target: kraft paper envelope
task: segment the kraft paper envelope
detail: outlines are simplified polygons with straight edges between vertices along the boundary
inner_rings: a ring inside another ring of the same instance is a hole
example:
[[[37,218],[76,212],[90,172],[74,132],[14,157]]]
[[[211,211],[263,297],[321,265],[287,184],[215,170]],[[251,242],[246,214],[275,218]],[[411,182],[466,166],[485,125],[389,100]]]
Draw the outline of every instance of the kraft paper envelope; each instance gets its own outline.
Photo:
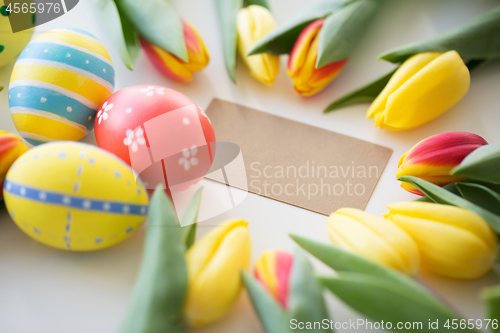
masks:
[[[282,202],[325,215],[329,214],[342,207],[364,209],[392,153],[392,149],[355,138],[304,124],[233,103],[214,98],[207,108],[206,112],[214,127],[217,142],[229,142],[240,146],[245,171],[232,172],[224,175],[214,173],[207,175],[207,178]]]

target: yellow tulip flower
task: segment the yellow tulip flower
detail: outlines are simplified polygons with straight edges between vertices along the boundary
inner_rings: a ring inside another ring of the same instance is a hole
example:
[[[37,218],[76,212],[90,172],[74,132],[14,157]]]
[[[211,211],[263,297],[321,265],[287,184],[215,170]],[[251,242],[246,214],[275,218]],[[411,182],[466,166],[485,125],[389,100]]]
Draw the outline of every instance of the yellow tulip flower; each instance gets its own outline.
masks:
[[[419,255],[417,245],[409,235],[403,230],[397,226],[382,218],[371,215],[360,210],[349,208],[342,208],[331,214],[327,220],[327,224],[329,236],[333,244],[347,250],[350,250],[360,255],[379,263],[393,268],[400,271],[405,274],[414,275],[418,272],[419,264]]]
[[[192,246],[188,251],[186,255],[188,274],[188,293],[184,309],[184,313],[189,324],[196,327],[209,324],[224,316],[233,306],[242,288],[241,271],[249,268],[251,256],[251,244],[249,232],[247,227],[248,223],[242,220],[230,220],[215,228]]]
[[[406,60],[396,71],[380,94],[371,105],[367,112],[367,119],[374,118],[377,126],[394,130],[404,130],[414,128],[426,123],[437,117],[446,111],[459,101],[468,91],[470,83],[470,76],[469,71],[457,51],[449,51],[445,53],[433,52],[419,53]]]
[[[488,272],[495,262],[498,244],[498,239],[497,235],[482,217],[473,212],[454,206],[414,201],[389,205],[389,213],[385,216],[392,222],[408,232],[417,243],[420,253],[422,267],[427,270],[448,277],[464,279],[471,279],[479,277]]]
[[[280,64],[279,61],[279,56],[272,55],[267,53],[247,56],[248,52],[256,42],[269,32],[275,29],[276,25],[273,17],[269,10],[259,5],[250,5],[239,10],[237,17],[238,50],[240,55],[250,70],[252,76],[259,81],[271,86],[278,73]]]

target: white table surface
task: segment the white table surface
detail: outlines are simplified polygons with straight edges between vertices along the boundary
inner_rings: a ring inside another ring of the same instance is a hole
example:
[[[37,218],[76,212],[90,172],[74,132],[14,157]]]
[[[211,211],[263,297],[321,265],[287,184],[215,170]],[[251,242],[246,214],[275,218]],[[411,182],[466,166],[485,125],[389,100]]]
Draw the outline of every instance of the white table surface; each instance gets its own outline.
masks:
[[[431,123],[410,131],[392,132],[374,128],[374,121],[365,119],[366,105],[354,106],[326,115],[321,110],[332,100],[387,72],[393,65],[375,59],[379,53],[399,45],[431,36],[462,23],[497,5],[499,1],[435,0],[386,0],[379,15],[341,75],[320,94],[306,99],[293,93],[291,81],[286,75],[286,57],[282,57],[282,68],[273,87],[269,88],[254,80],[241,64],[237,71],[238,87],[231,82],[225,71],[220,37],[213,0],[171,0],[179,13],[196,26],[210,51],[211,62],[205,70],[197,74],[194,82],[186,84],[172,82],[158,74],[143,54],[139,58],[134,72],[128,71],[121,62],[111,39],[105,32],[89,0],[81,0],[77,7],[65,15],[36,29],[35,35],[60,27],[77,27],[95,34],[107,47],[114,61],[117,77],[116,89],[139,84],[163,85],[178,90],[191,98],[204,109],[214,97],[233,101],[274,114],[390,147],[394,152],[366,208],[368,213],[379,214],[386,212],[385,206],[394,202],[412,200],[414,196],[402,190],[395,176],[399,157],[416,142],[431,135],[451,131],[470,131],[481,135],[491,143],[500,143],[499,118],[500,99],[499,88],[500,62],[492,63],[473,74],[471,88],[459,104]],[[109,249],[90,253],[71,253],[50,248],[32,240],[15,225],[4,211],[0,216],[0,333],[99,333],[116,332],[124,313],[140,261],[145,231],[144,227],[128,240]],[[252,260],[257,259],[263,251],[274,248],[292,250],[296,247],[286,234],[295,233],[328,243],[324,216],[255,195],[249,194],[245,201],[234,209],[211,220],[209,224],[238,217],[249,221],[253,247]],[[423,279],[450,304],[467,318],[484,318],[484,308],[478,296],[483,287],[500,283],[498,275],[491,272],[482,278],[472,281],[459,281],[423,274]],[[263,332],[245,292],[232,311],[221,321],[203,329],[188,329],[189,332]],[[278,24],[307,7],[310,0],[270,0]],[[327,304],[332,318],[339,322],[359,317],[330,294],[326,294]],[[7,89],[0,93],[0,129],[15,131],[8,108]],[[0,69],[0,84],[7,87],[13,64]],[[315,267],[321,272],[329,271],[315,260]],[[83,141],[95,142],[91,132]],[[199,236],[209,230],[200,224]]]

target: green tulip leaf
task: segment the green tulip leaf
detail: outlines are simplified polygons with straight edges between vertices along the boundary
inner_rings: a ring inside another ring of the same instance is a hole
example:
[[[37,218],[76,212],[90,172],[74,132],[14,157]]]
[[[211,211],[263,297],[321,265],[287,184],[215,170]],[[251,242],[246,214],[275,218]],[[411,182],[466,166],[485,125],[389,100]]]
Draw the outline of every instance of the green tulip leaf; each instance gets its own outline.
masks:
[[[380,265],[370,260],[353,253],[331,245],[324,244],[296,235],[289,235],[299,246],[333,269],[339,272],[343,272],[363,274],[382,279],[395,286],[398,286],[401,290],[405,290],[409,297],[420,298],[430,306],[434,307],[436,311],[443,312],[447,311],[446,307],[424,288],[413,280],[392,269]]]
[[[493,145],[485,145],[475,150],[470,154],[457,166],[450,171],[451,175],[458,176],[462,176],[487,182],[500,183],[500,144]]]
[[[235,83],[237,83],[235,71],[236,70],[237,52],[237,32],[236,25],[237,13],[243,6],[243,0],[215,0],[220,25],[220,29],[222,36],[222,40],[225,63],[227,71],[231,79]]]
[[[141,49],[141,45],[139,40],[138,35],[132,24],[128,19],[121,9],[117,7],[120,18],[123,34],[125,45],[125,49],[123,49],[123,45],[120,45],[118,49],[121,57],[125,64],[129,69],[133,70],[133,65],[138,57],[140,53]],[[128,54],[132,66],[129,66],[125,60]],[[118,38],[118,34],[115,38],[115,42]],[[117,0],[114,0],[117,5]]]
[[[117,6],[117,3],[113,0],[93,0],[93,2],[99,11],[103,19],[101,20],[106,25],[106,29],[112,36],[121,59],[128,69],[133,70],[135,61],[139,54],[141,49],[137,34],[130,22]]]
[[[399,177],[399,180],[409,183],[415,187],[436,203],[452,205],[472,211],[484,218],[489,225],[500,234],[500,217],[481,207],[471,202],[436,185],[416,177],[408,176]]]
[[[486,314],[485,318],[500,321],[500,285],[489,287],[484,289],[481,296],[482,300],[486,303]],[[500,327],[492,328],[490,324],[490,330],[494,332],[500,331]]]
[[[499,194],[485,186],[479,184],[467,183],[460,183],[462,182],[456,184],[457,189],[459,190],[462,197],[467,200],[479,206],[484,208],[497,215],[500,216],[500,194]]]
[[[346,95],[330,104],[323,112],[326,113],[345,107],[356,104],[363,103],[371,103],[377,97],[387,84],[392,76],[396,70],[396,69],[378,79]]]
[[[289,305],[291,317],[299,322],[320,322],[324,319],[328,318],[328,314],[322,293],[322,287],[315,278],[313,268],[303,253],[297,250],[294,257],[290,279]],[[321,328],[314,331],[316,332],[332,332],[328,329]]]
[[[178,221],[175,209],[160,185],[155,191],[151,200],[148,217],[148,224],[142,260],[125,317],[120,328],[119,333],[153,333],[160,332],[179,333],[184,331],[182,316],[183,305],[187,292],[187,270],[185,258],[185,245],[182,238],[182,230]]]
[[[1,91],[5,88],[3,86],[0,86],[0,91]]]
[[[397,330],[397,324],[401,322],[416,325],[409,328],[402,327],[401,331],[430,332],[442,331],[433,329],[429,327],[429,319],[432,323],[437,320],[440,330],[447,321],[460,318],[450,310],[446,308],[439,312],[433,305],[417,295],[407,293],[405,289],[401,286],[379,277],[356,273],[345,273],[339,272],[336,277],[319,277],[320,282],[344,302],[359,313],[375,321],[379,322],[384,321],[386,329],[389,321],[393,329]],[[474,332],[474,330],[464,329],[458,329],[458,331],[463,331]]]
[[[183,25],[179,16],[171,6],[168,1],[162,0],[150,0],[146,1],[128,0],[116,0],[119,8],[132,24],[136,31],[143,37],[151,43],[171,53],[186,62],[188,61],[188,54],[184,37]]]
[[[242,278],[251,300],[254,308],[256,311],[264,328],[267,333],[281,333],[292,332],[289,325],[290,318],[288,313],[286,313],[269,292],[265,288],[265,287],[252,276],[246,272],[242,272]]]
[[[500,195],[500,184],[494,184],[475,180],[466,178],[466,179],[459,180],[461,184],[465,184],[464,183],[472,185],[476,184],[485,187],[494,192]],[[463,197],[459,190],[456,186],[457,183],[451,183],[441,187],[452,193],[459,196]],[[433,200],[426,196],[424,196],[420,198],[415,200],[416,201],[427,202],[434,202]]]
[[[456,50],[463,59],[493,59],[500,58],[500,43],[497,42],[500,40],[500,7],[497,7],[463,25],[432,38],[422,41],[408,44],[388,51],[380,55],[379,58],[395,63],[400,63],[416,53],[431,51],[444,52],[452,50]]]
[[[467,178],[467,182],[469,183],[471,182],[479,184],[488,188],[498,194],[500,194],[500,184],[496,183],[492,183],[480,181],[474,180],[476,181],[469,181]],[[463,182],[462,180],[461,182]]]
[[[195,223],[188,226],[182,228],[184,229],[183,237],[183,240],[187,251],[194,243],[196,238],[197,224],[198,223]]]
[[[320,1],[316,4],[285,23],[264,36],[249,50],[248,55],[253,55],[263,53],[269,53],[277,55],[290,53],[299,35],[306,26],[312,22],[318,19],[324,18],[339,9],[354,1],[352,0],[328,0],[324,1]]]
[[[320,32],[319,39],[318,55],[316,65],[317,68],[322,67],[328,64],[342,60],[350,57],[357,45],[368,28],[378,9],[380,0],[359,0],[350,3],[339,9],[327,16]]]
[[[183,239],[187,250],[193,245],[196,237],[197,221],[201,202],[203,188],[200,188],[195,194],[191,200],[181,220],[181,224],[183,231]]]
[[[271,9],[267,0],[244,0],[244,5],[247,6],[254,5],[258,5],[267,8],[268,10],[272,10]]]
[[[457,189],[456,184],[457,183],[451,183],[441,187],[444,189],[454,194],[461,196],[461,194],[459,190]],[[427,196],[424,196],[420,198],[415,200],[415,201],[424,202],[428,202],[433,203],[434,201]]]

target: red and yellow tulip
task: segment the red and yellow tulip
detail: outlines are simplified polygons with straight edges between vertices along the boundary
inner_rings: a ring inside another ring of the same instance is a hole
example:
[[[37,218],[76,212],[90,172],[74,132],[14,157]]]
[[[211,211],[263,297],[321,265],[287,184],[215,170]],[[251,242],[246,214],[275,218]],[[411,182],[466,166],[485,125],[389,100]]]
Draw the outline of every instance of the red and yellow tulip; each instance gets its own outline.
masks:
[[[464,158],[476,149],[489,143],[480,136],[469,132],[450,132],[432,136],[419,142],[404,154],[400,157],[396,177],[407,176],[414,176],[435,184],[441,186],[454,182],[463,177],[450,176],[450,171],[456,166],[461,163]],[[401,184],[402,188],[412,193],[419,195],[423,195],[420,191],[410,184],[403,182]]]
[[[344,59],[324,66],[316,69],[316,62],[318,54],[319,38],[320,31],[324,23],[324,19],[319,19],[309,24],[300,34],[290,54],[287,70],[287,74],[292,78],[295,90],[299,95],[309,96],[317,93],[327,86],[341,71],[347,63],[348,59]]]
[[[183,21],[184,36],[188,54],[188,62],[183,61],[174,55],[163,49],[150,43],[145,39],[141,37],[140,38],[141,43],[149,59],[158,70],[167,77],[178,82],[189,82],[194,79],[193,72],[200,71],[209,64],[209,54],[201,38],[193,26],[185,21]]]
[[[9,169],[16,159],[21,155],[29,149],[23,144],[22,140],[19,136],[12,134],[8,133],[5,131],[0,131],[0,196],[4,195],[3,194],[3,184],[7,173]]]
[[[258,281],[260,281],[273,296],[281,305],[286,310],[288,307],[289,283],[291,270],[293,262],[293,256],[287,252],[280,250],[272,250],[264,253],[258,261],[255,263],[254,274]]]

